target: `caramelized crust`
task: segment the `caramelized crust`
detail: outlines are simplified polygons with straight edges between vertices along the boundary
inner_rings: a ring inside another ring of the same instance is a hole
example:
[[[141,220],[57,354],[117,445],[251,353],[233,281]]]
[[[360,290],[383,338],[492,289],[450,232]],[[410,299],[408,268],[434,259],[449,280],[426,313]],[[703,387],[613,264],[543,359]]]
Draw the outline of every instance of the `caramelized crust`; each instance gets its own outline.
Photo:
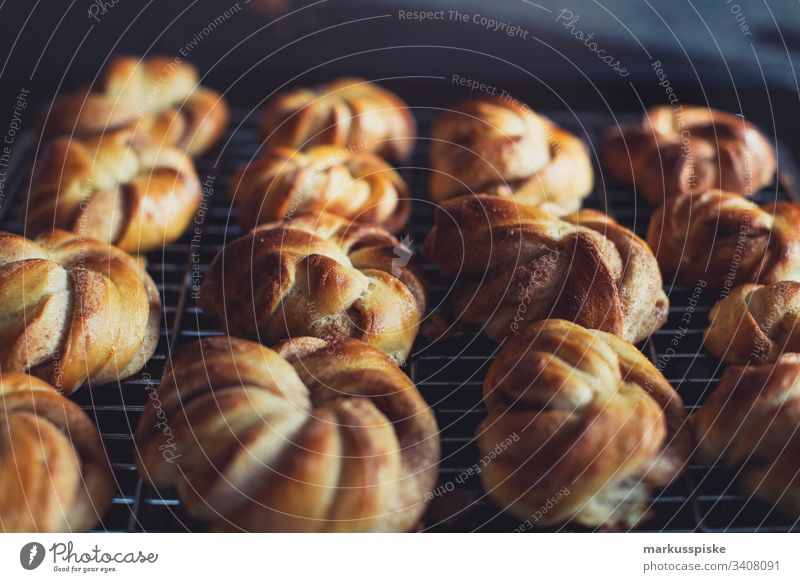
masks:
[[[775,152],[770,142],[756,127],[739,116],[703,107],[687,106],[676,108],[669,106],[658,106],[647,111],[640,122],[611,128],[605,136],[603,147],[605,167],[615,179],[635,186],[652,205],[660,205],[674,195],[717,189],[752,195],[771,182],[776,170]]]
[[[481,474],[485,490],[498,507],[523,520],[539,518],[535,525],[543,526],[570,521],[589,527],[607,529],[629,529],[649,514],[647,505],[652,488],[666,485],[682,472],[691,450],[685,425],[686,417],[681,399],[660,372],[634,346],[611,334],[584,328],[568,321],[551,319],[535,323],[507,341],[491,365],[484,382],[484,401],[489,413],[476,432],[480,452],[492,460]],[[498,453],[498,443],[510,443],[507,447]]]
[[[224,331],[271,344],[290,337],[311,336],[327,339],[354,337],[374,346],[397,362],[402,362],[409,354],[425,310],[426,289],[422,276],[409,250],[383,228],[350,222],[330,214],[311,215],[306,214],[285,222],[262,225],[244,236],[226,245],[213,261],[201,288],[198,303]]]
[[[800,282],[784,281],[766,286],[747,284],[736,288],[726,297],[715,303],[709,317],[710,325],[705,332],[705,345],[709,352],[729,364],[763,363],[775,361],[783,352],[800,352]]]
[[[198,85],[198,73],[194,66],[172,57],[148,57],[116,56],[109,61],[95,85],[58,97],[48,110],[43,111],[38,123],[41,134],[48,138],[63,135],[80,138],[92,137],[109,131],[122,129],[133,130],[138,137],[145,137],[160,147],[175,147],[193,155],[202,154],[217,142],[226,129],[229,119],[228,107],[223,97],[215,91]]]
[[[204,339],[179,349],[165,373],[155,400],[147,405],[136,433],[141,475],[158,486],[176,486],[191,516],[212,523],[215,529],[276,532],[407,531],[414,526],[426,507],[425,496],[435,484],[440,456],[438,431],[434,416],[409,378],[388,358],[365,343],[350,338],[331,342],[307,337],[289,340],[272,349],[247,341],[226,336]],[[167,435],[159,426],[165,421],[172,428]]]
[[[430,196],[436,203],[465,194],[479,193],[512,197],[520,202],[538,206],[558,216],[576,211],[593,186],[593,172],[587,148],[582,141],[521,103],[504,99],[483,98],[463,101],[450,108],[434,122],[430,155],[432,170]]]
[[[784,513],[793,518],[800,517],[800,383],[800,353],[781,355],[776,362],[743,366],[731,366],[726,369],[716,389],[700,409],[691,418],[698,445],[697,460],[703,463],[721,462],[737,469],[739,486],[749,495],[776,506]]]
[[[425,242],[423,252],[438,268],[443,277],[453,281],[452,298],[456,314],[463,322],[482,325],[489,338],[499,341],[533,321],[551,318],[569,319],[584,326],[614,333],[631,342],[640,341],[662,326],[667,318],[668,300],[661,287],[661,279],[655,259],[644,241],[600,212],[585,210],[560,219],[537,208],[515,203],[512,199],[480,195],[461,197],[445,202],[437,212],[434,227]]]
[[[68,232],[56,231],[31,240],[10,233],[0,233],[0,338],[0,371],[28,372],[45,380],[67,396],[85,382],[98,386],[130,376],[139,371],[154,352],[158,339],[161,305],[156,286],[140,264],[126,253],[115,247],[93,240],[84,240]]]
[[[695,194],[683,194],[671,198],[652,215],[648,232],[648,243],[655,253],[662,271],[666,277],[675,277],[679,282],[695,286],[701,279],[716,288],[728,288],[745,283],[771,284],[784,280],[800,280],[800,231],[796,228],[800,221],[800,205],[787,202],[777,202],[759,206],[739,195],[717,189]]]
[[[392,232],[400,230],[408,220],[411,206],[411,200],[407,185],[397,172],[381,158],[369,152],[355,152],[328,146],[316,146],[304,152],[278,147],[271,148],[261,157],[240,170],[232,177],[231,196],[239,209],[240,225],[247,230],[263,223],[279,221],[306,212],[315,213],[326,212],[359,222],[380,224]]]
[[[300,88],[280,93],[267,102],[259,122],[259,132],[268,146],[278,146],[299,150],[319,145],[328,145],[352,151],[369,151],[391,160],[406,159],[411,152],[416,134],[416,123],[405,102],[396,95],[377,84],[356,77],[347,77],[313,88]]]
[[[83,532],[94,526],[109,507],[113,492],[113,476],[96,427],[81,409],[47,383],[26,374],[6,371],[0,374],[0,399],[3,404],[0,408],[0,532]]]
[[[111,243],[130,253],[142,253],[161,248],[179,238],[189,225],[200,203],[201,187],[192,162],[181,150],[134,139],[128,130],[108,133],[82,141],[65,137],[57,138],[48,144],[35,166],[28,199],[23,218],[29,232],[33,234],[58,228],[72,231],[81,236]]]

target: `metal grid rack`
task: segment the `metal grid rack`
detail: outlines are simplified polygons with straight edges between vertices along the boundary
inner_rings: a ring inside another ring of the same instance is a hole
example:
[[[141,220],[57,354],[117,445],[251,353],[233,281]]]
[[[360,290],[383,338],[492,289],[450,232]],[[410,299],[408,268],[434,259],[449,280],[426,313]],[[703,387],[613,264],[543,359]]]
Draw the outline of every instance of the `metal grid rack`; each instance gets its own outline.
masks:
[[[141,373],[116,385],[78,391],[72,396],[97,423],[114,469],[118,489],[111,508],[97,529],[101,531],[203,531],[203,526],[189,519],[174,491],[157,491],[138,478],[133,453],[132,435],[150,391],[157,386],[169,355],[181,344],[220,332],[207,320],[192,298],[193,277],[204,274],[212,258],[226,243],[241,235],[227,193],[227,183],[234,171],[252,158],[259,145],[254,129],[254,117],[243,110],[234,111],[234,133],[221,156],[209,155],[197,162],[200,178],[213,180],[213,192],[208,198],[200,246],[193,246],[190,235],[160,251],[148,254],[148,269],[160,289],[164,308],[160,340],[156,353]],[[405,368],[435,411],[441,431],[443,460],[440,469],[440,483],[454,483],[453,490],[433,499],[420,527],[425,531],[512,531],[520,522],[494,508],[486,498],[477,476],[454,480],[480,458],[472,435],[484,414],[481,398],[481,382],[497,346],[484,336],[468,332],[430,344],[420,337]],[[668,487],[655,493],[652,502],[653,518],[637,526],[639,531],[797,531],[800,527],[768,506],[739,494],[732,471],[720,467],[692,464],[685,474]],[[724,367],[701,348],[701,340],[708,313],[717,296],[713,291],[703,290],[688,326],[683,319],[694,289],[669,285],[670,311],[668,323],[641,346],[680,393],[690,411],[697,407],[714,388]],[[433,207],[425,202],[427,189],[427,139],[434,110],[415,107],[421,138],[410,163],[401,169],[417,201],[407,231],[417,251],[432,224]],[[585,205],[608,212],[623,225],[644,236],[651,209],[629,190],[604,183],[596,166],[597,186]],[[0,228],[14,232],[23,230],[16,216],[26,186],[34,149],[29,146],[9,188],[5,208],[0,208]],[[567,115],[542,112],[598,146],[601,132],[611,122],[608,116],[587,112]],[[431,305],[437,306],[448,288],[428,264],[423,264],[431,287]],[[668,359],[663,356],[674,337],[679,337],[679,348]],[[780,154],[782,170],[796,177],[783,150]],[[782,189],[772,190],[769,198],[788,196]],[[570,525],[557,530],[585,531]],[[576,119],[580,120],[583,132],[576,125]]]

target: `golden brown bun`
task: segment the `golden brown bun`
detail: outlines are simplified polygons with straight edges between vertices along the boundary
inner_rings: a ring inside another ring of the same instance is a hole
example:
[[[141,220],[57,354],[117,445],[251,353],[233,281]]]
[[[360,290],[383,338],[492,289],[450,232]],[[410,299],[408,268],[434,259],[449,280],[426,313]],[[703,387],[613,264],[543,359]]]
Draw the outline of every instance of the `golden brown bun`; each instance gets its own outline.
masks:
[[[392,232],[402,229],[409,217],[411,201],[407,185],[397,172],[381,158],[369,152],[356,152],[329,146],[316,146],[305,152],[279,147],[269,148],[263,156],[238,171],[231,180],[231,195],[239,209],[240,225],[247,230],[259,224],[278,221],[303,213],[327,212],[360,222],[380,224]]]
[[[727,367],[716,389],[698,412],[692,415],[691,419],[698,445],[697,460],[704,463],[722,462],[726,465],[740,470],[738,480],[740,486],[748,495],[777,506],[782,512],[793,518],[800,517],[800,392],[800,354],[781,355],[776,362]]]
[[[547,525],[569,521],[606,529],[628,529],[648,514],[647,503],[652,488],[666,485],[682,472],[691,450],[687,432],[684,428],[686,417],[681,399],[658,370],[635,347],[613,335],[585,328],[563,320],[547,320],[535,323],[507,341],[491,365],[484,382],[484,398],[489,414],[477,429],[478,449],[492,460],[481,474],[485,490],[498,507],[521,519],[539,518],[535,525]],[[502,452],[496,452],[497,443],[509,444]]]
[[[569,319],[584,326],[614,333],[631,342],[641,341],[664,324],[668,311],[668,300],[662,289],[660,273],[654,257],[644,241],[602,213],[586,210],[560,219],[535,207],[516,203],[512,199],[481,195],[460,197],[446,202],[437,210],[434,227],[426,240],[422,252],[437,265],[442,276],[454,281],[453,299],[456,315],[467,323],[484,325],[488,336],[496,342],[524,327],[528,322],[551,318]]]
[[[677,109],[670,106],[658,106],[647,111],[640,122],[611,128],[607,131],[602,149],[605,167],[615,179],[635,186],[652,205],[659,205],[676,194],[719,189],[750,195],[754,194],[771,182],[776,170],[775,152],[769,141],[755,126],[736,115],[698,106],[684,106]]]
[[[377,84],[356,77],[345,77],[314,88],[300,88],[277,94],[267,102],[259,123],[259,132],[268,146],[279,146],[297,150],[305,149],[317,145],[328,145],[354,151],[369,151],[391,160],[405,159],[411,152],[416,134],[415,121],[406,103],[396,95]]]
[[[157,393],[158,405],[150,401],[141,418],[136,436],[141,476],[162,487],[175,485],[190,514],[196,519],[212,522],[217,530],[332,532],[336,531],[409,531],[425,509],[425,496],[435,484],[440,456],[438,431],[434,416],[410,379],[391,360],[367,344],[350,338],[332,342],[307,337],[287,340],[273,350],[252,342],[225,336],[204,339],[180,348],[166,371]],[[167,419],[169,434],[158,428],[159,418]]]
[[[111,243],[130,253],[142,253],[161,248],[179,238],[191,222],[201,200],[201,186],[192,162],[181,150],[132,139],[131,131],[121,130],[80,141],[65,137],[57,138],[48,144],[35,166],[27,205],[22,209],[27,230],[33,234],[58,228],[72,231],[84,237]]]
[[[33,240],[0,231],[0,370],[24,372],[40,377],[68,396],[84,382],[100,385],[128,377],[139,371],[154,352],[158,339],[161,306],[157,288],[150,277],[136,260],[117,248],[94,240],[83,240],[66,231],[56,231]]]
[[[483,98],[463,101],[453,106],[436,120],[433,127],[430,155],[432,170],[430,196],[435,203],[471,192],[514,197],[517,201],[538,206],[556,215],[567,214],[578,210],[583,199],[591,192],[593,185],[593,172],[587,148],[581,140],[521,103],[504,99]]]
[[[110,504],[113,492],[113,477],[96,427],[82,410],[47,383],[26,374],[4,371],[0,376],[0,466],[0,532],[84,532],[97,523]]]
[[[716,190],[692,194],[682,194],[671,198],[652,215],[648,232],[648,243],[655,253],[664,276],[691,286],[705,280],[711,287],[728,289],[743,283],[756,283],[769,284],[785,280],[800,280],[800,205],[787,202],[778,202],[759,206],[737,194]]]
[[[736,288],[727,296],[716,303],[709,316],[710,325],[705,332],[704,340],[705,346],[710,353],[730,364],[760,363],[774,361],[784,352],[800,352],[800,283],[785,281],[767,286],[748,284]]]
[[[81,138],[93,136],[112,130],[126,128],[162,147],[174,146],[192,155],[199,155],[213,146],[223,134],[228,124],[229,112],[224,98],[218,92],[198,85],[198,72],[194,66],[172,57],[150,57],[116,56],[109,61],[95,85],[58,97],[49,109],[42,112],[39,122],[40,133],[47,138],[62,135]]]
[[[198,302],[222,330],[269,344],[291,337],[311,336],[329,339],[352,337],[363,340],[400,363],[408,356],[425,310],[426,290],[422,275],[408,250],[383,228],[352,223],[332,214],[304,214],[290,221],[263,225],[227,245],[213,260],[202,286]]]

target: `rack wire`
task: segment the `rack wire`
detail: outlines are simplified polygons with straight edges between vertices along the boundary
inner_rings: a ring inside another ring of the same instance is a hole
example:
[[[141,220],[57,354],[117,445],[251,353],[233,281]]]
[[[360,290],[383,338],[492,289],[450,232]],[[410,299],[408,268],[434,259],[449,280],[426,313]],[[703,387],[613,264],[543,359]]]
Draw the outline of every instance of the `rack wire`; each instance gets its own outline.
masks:
[[[221,332],[208,321],[193,299],[193,289],[222,245],[242,235],[227,194],[228,181],[235,170],[252,159],[259,147],[252,114],[238,108],[233,116],[235,130],[221,155],[213,154],[198,160],[198,174],[212,185],[200,223],[203,236],[193,238],[189,233],[179,242],[147,256],[148,269],[157,284],[164,306],[160,339],[156,353],[141,373],[116,385],[80,389],[72,397],[97,423],[112,464],[119,491],[97,531],[202,531],[204,527],[189,518],[174,490],[156,490],[139,479],[134,461],[132,434],[151,390],[157,386],[169,355],[184,343]],[[405,368],[434,410],[441,430],[443,459],[440,469],[440,484],[448,490],[433,499],[420,527],[421,531],[513,531],[520,522],[492,506],[481,489],[479,477],[466,475],[479,458],[473,432],[485,413],[481,400],[481,381],[498,346],[480,334],[466,332],[431,344],[419,337]],[[675,483],[655,493],[651,501],[653,518],[638,525],[638,531],[756,531],[773,532],[798,531],[798,525],[769,506],[740,494],[730,469],[693,463]],[[716,386],[724,366],[702,349],[702,332],[717,294],[703,289],[687,322],[685,318],[695,289],[670,284],[666,289],[670,298],[669,322],[641,346],[681,395],[689,411],[694,410]],[[434,109],[414,108],[421,136],[412,161],[400,169],[417,199],[407,231],[417,251],[433,222],[433,206],[425,202],[428,182],[427,140]],[[605,183],[596,163],[597,186],[584,205],[608,212],[623,225],[644,236],[652,209],[629,190]],[[18,144],[21,161],[9,183],[6,202],[0,209],[0,229],[21,233],[16,209],[22,202],[34,151],[32,138]],[[612,122],[609,116],[587,111],[570,114],[542,112],[597,146],[602,130]],[[422,264],[431,285],[431,305],[438,305],[448,288],[429,264]],[[798,176],[784,147],[779,144],[779,158],[788,183]],[[780,186],[760,195],[761,200],[789,197]],[[561,526],[558,531],[586,531],[574,526]],[[667,351],[676,337],[679,345],[674,354]]]

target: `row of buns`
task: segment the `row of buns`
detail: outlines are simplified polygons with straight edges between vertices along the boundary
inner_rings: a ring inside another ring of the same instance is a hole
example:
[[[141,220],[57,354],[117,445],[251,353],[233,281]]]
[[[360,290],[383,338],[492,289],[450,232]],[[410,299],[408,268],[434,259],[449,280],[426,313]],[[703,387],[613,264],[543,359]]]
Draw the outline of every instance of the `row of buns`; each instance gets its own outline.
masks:
[[[200,184],[190,157],[202,154],[220,140],[230,121],[225,97],[199,84],[197,70],[181,59],[116,57],[108,63],[95,85],[58,97],[41,115],[37,126],[46,144],[36,166],[24,219],[31,235],[50,228],[84,229],[88,236],[111,242],[131,252],[147,252],[179,238],[200,203]],[[393,232],[402,229],[409,216],[409,188],[387,162],[407,159],[417,137],[414,118],[404,101],[379,85],[355,78],[345,78],[311,89],[294,89],[275,94],[267,102],[258,125],[265,152],[236,175],[230,187],[245,229],[300,213],[326,211],[352,220],[381,224]],[[581,140],[517,100],[486,97],[458,102],[436,118],[430,137],[430,199],[436,203],[469,193],[509,196],[557,215],[573,214],[593,188],[594,177],[588,149]],[[718,189],[751,195],[770,182],[775,172],[775,154],[767,138],[743,118],[699,107],[657,107],[648,111],[641,122],[614,128],[603,139],[604,164],[613,177],[635,186],[656,206],[677,194]]]
[[[601,212],[579,209],[595,181],[588,150],[582,141],[517,101],[472,98],[440,114],[432,129],[430,198],[439,205],[422,253],[453,286],[449,306],[456,318],[504,344],[483,381],[486,417],[475,437],[486,454],[511,435],[520,437],[480,474],[497,507],[526,520],[565,486],[571,493],[540,525],[570,521],[592,527],[629,528],[646,516],[650,492],[679,476],[692,454],[746,468],[750,493],[798,515],[795,443],[784,431],[799,420],[791,405],[800,369],[789,352],[800,342],[794,328],[799,262],[793,203],[758,206],[745,198],[773,180],[776,158],[767,138],[739,117],[690,107],[679,121],[668,108],[651,109],[641,122],[611,130],[604,141],[605,163],[612,175],[637,187],[657,208],[645,241]],[[222,530],[311,531],[405,531],[416,527],[436,480],[440,452],[436,422],[423,398],[402,370],[426,313],[429,292],[420,265],[396,237],[410,217],[410,189],[390,163],[405,159],[415,145],[415,119],[401,98],[375,84],[348,77],[320,87],[282,92],[268,101],[259,125],[266,151],[234,177],[229,189],[246,235],[227,244],[210,265],[197,301],[225,336],[192,343],[175,354],[135,433],[140,473],[156,486],[176,486],[191,515]],[[0,384],[6,392],[46,392],[58,410],[72,410],[67,396],[82,384],[100,385],[135,374],[154,352],[161,315],[159,295],[141,263],[127,254],[156,249],[180,237],[200,204],[201,186],[191,159],[217,143],[227,126],[227,107],[221,95],[199,86],[192,66],[175,60],[121,58],[110,63],[100,85],[56,100],[38,126],[49,142],[35,168],[25,214],[32,239],[5,233],[0,241],[0,295],[5,296]],[[99,436],[79,409],[70,412],[92,444],[70,439],[64,425],[21,404],[4,411],[1,439],[11,446],[31,446],[30,426],[47,425],[40,437],[47,449],[9,489],[9,499],[37,490],[40,510],[13,514],[0,502],[0,526],[7,530],[86,529],[103,513],[112,491],[109,471],[96,470],[87,489],[86,474],[99,457]],[[670,308],[661,277],[731,290],[713,309],[705,341],[709,352],[733,365],[706,406],[688,420],[680,398],[658,369],[634,346],[664,325]],[[735,432],[728,409],[740,400],[762,416],[739,423],[761,438],[754,443]],[[35,484],[59,453],[78,463],[58,463],[60,481],[46,489]],[[162,453],[175,446],[182,460],[173,464]],[[170,436],[158,429],[161,414],[170,420]],[[69,499],[80,518],[63,517]]]
[[[191,516],[218,531],[408,531],[417,527],[437,480],[440,446],[435,418],[413,383],[392,360],[362,341],[349,339],[331,341],[308,337],[287,340],[270,349],[256,342],[221,335],[185,345],[174,354],[158,388],[143,412],[135,435],[141,477],[161,488],[175,487]],[[800,510],[797,473],[797,410],[800,361],[798,354],[784,354],[774,363],[729,367],[705,405],[688,419],[681,399],[658,369],[636,347],[613,334],[587,328],[565,320],[547,319],[528,326],[504,344],[485,376],[483,390],[488,413],[475,432],[479,450],[486,462],[480,476],[488,495],[498,508],[526,521],[548,508],[537,527],[569,522],[607,530],[630,529],[649,515],[652,493],[680,476],[693,455],[698,462],[720,462],[740,470],[740,486],[751,496],[774,505],[792,517]],[[4,481],[2,511],[4,531],[78,531],[92,526],[108,507],[114,484],[97,430],[83,411],[48,384],[27,374],[1,373],[3,468],[11,478]]]

